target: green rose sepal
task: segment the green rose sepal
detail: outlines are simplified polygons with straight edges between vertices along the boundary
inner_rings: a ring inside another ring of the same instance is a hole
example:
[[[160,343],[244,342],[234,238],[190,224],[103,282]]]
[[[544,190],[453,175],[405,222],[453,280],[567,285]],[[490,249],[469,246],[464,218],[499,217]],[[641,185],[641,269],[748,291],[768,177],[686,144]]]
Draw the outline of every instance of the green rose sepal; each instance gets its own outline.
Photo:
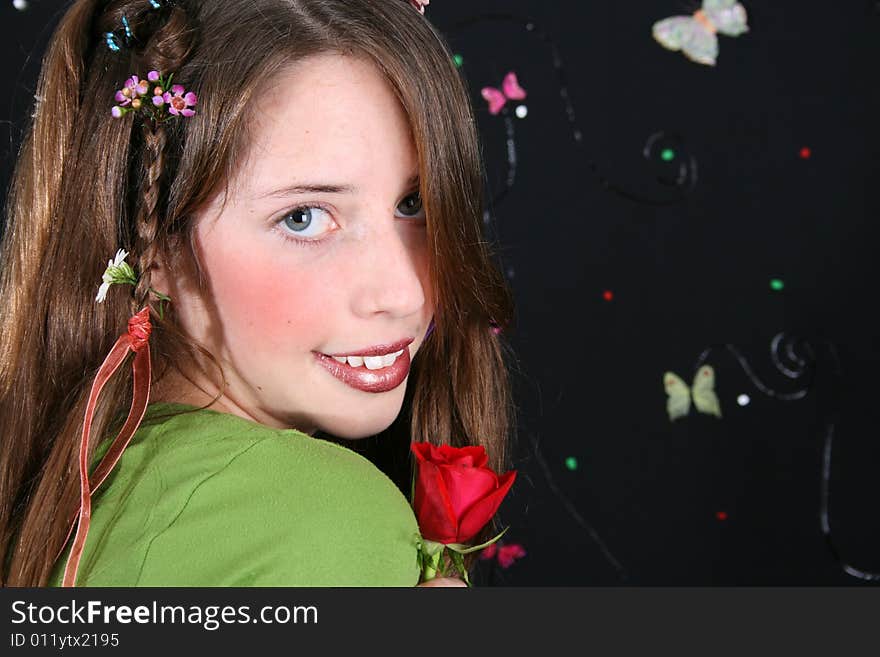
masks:
[[[482,544],[475,546],[471,546],[455,543],[446,544],[419,538],[418,561],[423,577],[423,581],[428,581],[439,576],[458,575],[463,579],[468,587],[472,586],[461,555],[463,555],[481,550],[498,541],[507,531],[509,526],[493,538]],[[447,550],[457,572],[447,572],[443,555]]]

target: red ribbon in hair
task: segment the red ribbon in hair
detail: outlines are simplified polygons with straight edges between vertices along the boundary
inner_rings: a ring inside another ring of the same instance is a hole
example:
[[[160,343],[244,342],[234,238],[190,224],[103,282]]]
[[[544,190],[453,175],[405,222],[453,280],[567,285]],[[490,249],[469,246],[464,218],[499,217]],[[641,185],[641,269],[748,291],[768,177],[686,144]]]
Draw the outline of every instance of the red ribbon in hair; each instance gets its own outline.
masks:
[[[79,459],[81,490],[81,499],[76,536],[65,569],[62,587],[75,586],[79,563],[88,532],[91,513],[91,496],[113,469],[143,418],[148,403],[151,380],[151,366],[148,342],[152,328],[149,318],[150,310],[149,305],[128,320],[128,332],[120,336],[101,366],[97,374],[91,390],[84,420]],[[94,473],[91,484],[88,474],[88,458],[91,426],[98,397],[103,388],[127,357],[129,350],[135,353],[133,364],[133,400],[128,418]],[[73,523],[63,544],[66,544],[74,527]]]

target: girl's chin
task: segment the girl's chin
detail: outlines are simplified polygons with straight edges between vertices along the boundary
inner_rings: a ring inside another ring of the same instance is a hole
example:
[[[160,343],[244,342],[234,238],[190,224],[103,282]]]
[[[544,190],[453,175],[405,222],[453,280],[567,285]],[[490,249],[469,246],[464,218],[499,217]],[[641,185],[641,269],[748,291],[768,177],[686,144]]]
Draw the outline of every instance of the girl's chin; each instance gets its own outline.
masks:
[[[371,437],[382,432],[390,426],[394,418],[387,422],[370,423],[368,426],[364,423],[348,424],[336,424],[319,428],[316,434],[328,434],[341,439],[352,440],[358,440]]]
[[[375,411],[371,413],[361,412],[360,414],[353,412],[351,418],[325,418],[325,421],[318,421],[317,431],[312,434],[320,438],[320,434],[328,434],[341,439],[352,440],[358,440],[376,435],[387,429],[399,415],[400,409],[400,404],[396,404],[394,408],[385,413]]]

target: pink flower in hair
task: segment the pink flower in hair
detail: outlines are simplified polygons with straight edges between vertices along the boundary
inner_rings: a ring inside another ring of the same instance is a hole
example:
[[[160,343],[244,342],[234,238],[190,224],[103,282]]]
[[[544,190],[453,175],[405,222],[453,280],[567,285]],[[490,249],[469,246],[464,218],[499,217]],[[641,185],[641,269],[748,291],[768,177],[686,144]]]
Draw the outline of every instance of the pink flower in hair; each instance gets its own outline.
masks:
[[[143,80],[139,80],[138,76],[131,76],[125,83],[122,89],[118,90],[115,95],[115,99],[122,108],[132,103],[132,101],[147,94],[149,90],[149,85],[147,81]]]
[[[186,117],[192,117],[196,112],[190,108],[195,106],[198,101],[196,94],[192,92],[185,92],[185,88],[181,85],[173,85],[170,92],[165,92],[161,99],[168,105],[168,111],[174,115],[182,115]],[[158,105],[155,98],[154,99],[154,104]]]
[[[411,5],[417,9],[422,14],[424,14],[424,7],[430,3],[430,0],[409,0]]]
[[[143,96],[148,93],[149,83],[145,80],[140,80],[137,75],[132,75],[125,83],[123,91],[129,88],[131,97],[138,96]]]
[[[155,123],[161,123],[172,117],[180,116],[189,117],[196,113],[192,108],[198,103],[197,94],[185,90],[184,86],[177,84],[171,85],[173,74],[166,77],[154,70],[147,73],[147,79],[143,80],[134,75],[127,79],[122,89],[116,92],[115,99],[118,104],[111,109],[111,113],[114,118],[120,118],[131,111],[143,110]]]

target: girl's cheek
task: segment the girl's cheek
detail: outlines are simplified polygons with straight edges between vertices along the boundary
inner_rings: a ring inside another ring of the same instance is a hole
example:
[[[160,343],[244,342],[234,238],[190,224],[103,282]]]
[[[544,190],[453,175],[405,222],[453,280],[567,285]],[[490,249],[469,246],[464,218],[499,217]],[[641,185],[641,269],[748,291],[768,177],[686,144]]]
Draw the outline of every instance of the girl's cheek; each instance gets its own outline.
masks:
[[[328,314],[333,305],[324,282],[328,277],[319,273],[318,269],[305,264],[294,266],[276,259],[257,257],[252,253],[245,257],[230,254],[216,261],[217,275],[212,276],[214,290],[226,338],[231,339],[237,333],[257,350],[261,344],[286,349],[306,346],[322,338],[321,324],[328,324]]]

